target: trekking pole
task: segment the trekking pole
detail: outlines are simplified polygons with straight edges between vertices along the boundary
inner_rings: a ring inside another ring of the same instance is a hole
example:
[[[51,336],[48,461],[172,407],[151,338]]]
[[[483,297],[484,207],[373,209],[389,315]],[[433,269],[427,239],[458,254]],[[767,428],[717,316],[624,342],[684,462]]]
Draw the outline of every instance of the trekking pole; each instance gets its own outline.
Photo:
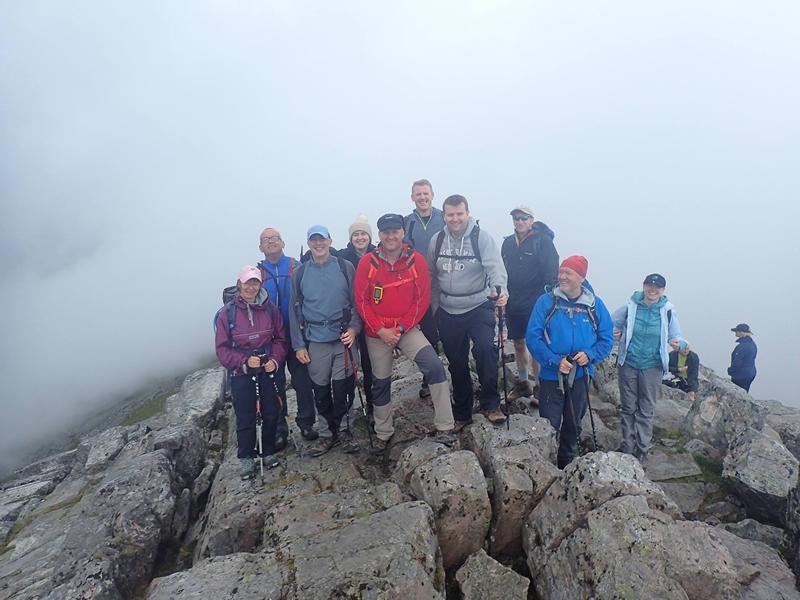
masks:
[[[264,473],[263,468],[263,457],[262,430],[263,424],[261,412],[260,393],[260,389],[258,381],[258,373],[252,377],[252,379],[255,385],[256,397],[256,449],[258,453],[261,477],[263,478]]]
[[[576,365],[572,362],[571,357],[567,357],[569,362],[573,365],[570,374],[560,374],[561,378],[560,382],[564,396],[564,400],[567,405],[574,431],[576,435],[576,444],[579,448],[579,445],[577,421],[571,394],[570,376],[576,372]]]
[[[506,360],[504,344],[504,337],[503,333],[505,317],[504,312],[504,307],[497,307],[498,323],[498,341],[500,348],[500,358],[502,367],[502,371],[504,398],[507,431],[510,431],[510,418],[508,402],[507,376],[506,371]],[[495,288],[498,298],[501,292],[501,286],[496,284]]]
[[[272,383],[276,396],[279,410],[279,414],[281,414],[283,409],[284,404],[284,400],[281,396],[277,382],[274,372],[270,372],[268,376]],[[301,459],[302,457],[302,452],[298,443],[295,437],[295,433],[293,429],[289,427],[289,434],[291,438],[296,451]]]
[[[591,380],[588,371],[588,363],[584,368],[584,379],[586,387],[586,392],[588,409],[590,417],[594,450],[595,452],[598,451],[598,447],[596,435],[595,424],[594,420],[593,415],[590,398],[590,388]]]
[[[345,346],[345,374],[347,369],[347,358],[349,358],[353,371],[355,386],[359,399],[362,410],[362,414],[364,415],[367,427],[369,444],[371,449],[374,448],[368,414],[361,391],[357,367],[351,347]],[[349,311],[345,308],[343,311],[342,332],[346,331],[344,317],[347,317],[347,323],[349,323],[350,317]],[[349,424],[349,407],[348,409],[348,426]]]

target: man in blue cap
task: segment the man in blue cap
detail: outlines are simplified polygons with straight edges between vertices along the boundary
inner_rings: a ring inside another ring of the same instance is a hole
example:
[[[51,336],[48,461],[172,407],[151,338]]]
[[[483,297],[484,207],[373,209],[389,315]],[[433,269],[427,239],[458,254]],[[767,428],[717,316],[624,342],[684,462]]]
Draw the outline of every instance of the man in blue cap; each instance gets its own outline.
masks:
[[[353,366],[347,356],[361,328],[361,320],[354,308],[353,285],[355,270],[350,262],[332,255],[330,251],[332,240],[327,226],[313,225],[306,232],[312,258],[302,264],[292,279],[292,310],[290,311],[291,345],[298,361],[306,365],[312,382],[317,410],[326,420],[333,436],[319,439],[309,454],[319,457],[341,443],[344,452],[352,453],[359,450],[352,437],[348,423],[345,432],[339,432],[342,419],[349,411],[354,379]],[[357,347],[351,350],[357,358]]]

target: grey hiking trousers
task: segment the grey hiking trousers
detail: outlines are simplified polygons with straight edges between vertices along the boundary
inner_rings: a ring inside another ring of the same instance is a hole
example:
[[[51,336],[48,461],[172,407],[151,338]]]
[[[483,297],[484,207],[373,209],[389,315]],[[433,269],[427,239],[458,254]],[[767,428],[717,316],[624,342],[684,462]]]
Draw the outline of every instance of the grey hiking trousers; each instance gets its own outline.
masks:
[[[621,406],[620,414],[622,427],[623,439],[621,451],[638,456],[646,455],[651,446],[653,424],[657,398],[659,397],[663,372],[660,367],[645,369],[638,369],[625,365],[618,367],[618,382],[620,394]]]

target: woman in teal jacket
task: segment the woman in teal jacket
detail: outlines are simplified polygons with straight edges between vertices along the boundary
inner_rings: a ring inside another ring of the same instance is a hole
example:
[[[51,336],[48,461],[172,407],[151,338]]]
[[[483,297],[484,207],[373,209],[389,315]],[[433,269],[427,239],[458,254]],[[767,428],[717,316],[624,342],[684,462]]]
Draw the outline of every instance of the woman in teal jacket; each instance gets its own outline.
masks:
[[[654,273],[645,277],[642,291],[635,292],[626,304],[613,313],[614,337],[620,340],[618,355],[618,380],[620,393],[623,440],[620,451],[636,456],[644,467],[651,445],[653,420],[662,378],[669,369],[669,356],[670,346],[677,349],[682,336],[674,307],[665,295],[666,281],[662,275]]]

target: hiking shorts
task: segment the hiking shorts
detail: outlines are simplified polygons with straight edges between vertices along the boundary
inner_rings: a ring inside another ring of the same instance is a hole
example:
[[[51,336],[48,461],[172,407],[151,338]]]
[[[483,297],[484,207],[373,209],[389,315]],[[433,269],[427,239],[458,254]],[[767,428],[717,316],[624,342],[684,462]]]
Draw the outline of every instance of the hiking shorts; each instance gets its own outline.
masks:
[[[511,340],[524,340],[526,333],[531,313],[529,312],[520,312],[514,313],[508,312],[506,316],[507,338]]]

